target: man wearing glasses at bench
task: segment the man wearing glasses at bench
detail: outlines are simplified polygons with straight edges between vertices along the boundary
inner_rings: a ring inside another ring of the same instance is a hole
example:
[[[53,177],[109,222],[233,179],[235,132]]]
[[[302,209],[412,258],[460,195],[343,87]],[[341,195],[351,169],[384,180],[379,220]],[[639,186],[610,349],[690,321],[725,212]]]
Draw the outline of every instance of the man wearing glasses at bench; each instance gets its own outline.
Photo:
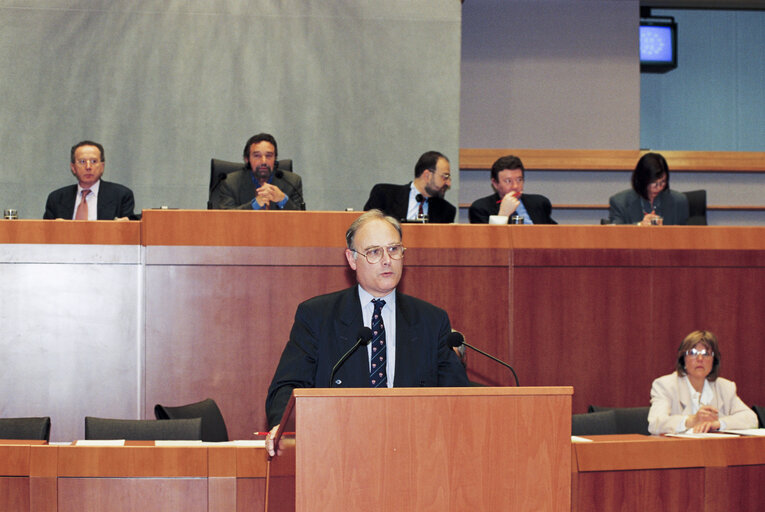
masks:
[[[70,170],[79,183],[55,190],[48,195],[43,219],[96,220],[137,220],[138,216],[134,215],[134,196],[130,189],[122,185],[101,180],[105,166],[104,146],[96,142],[85,140],[74,145],[70,152]]]
[[[348,289],[309,299],[298,306],[293,326],[268,392],[266,410],[271,433],[266,440],[268,451],[272,456],[275,452],[272,439],[293,389],[297,387],[324,387],[353,388],[467,386],[468,382],[464,367],[446,341],[451,329],[449,318],[445,311],[422,300],[400,293],[396,288],[402,276],[404,251],[399,221],[377,210],[370,210],[359,217],[347,230],[345,255],[349,266],[355,272],[358,285]],[[336,365],[360,338],[371,337],[366,347],[362,342],[341,364]],[[371,334],[364,334],[365,328],[371,328]]]

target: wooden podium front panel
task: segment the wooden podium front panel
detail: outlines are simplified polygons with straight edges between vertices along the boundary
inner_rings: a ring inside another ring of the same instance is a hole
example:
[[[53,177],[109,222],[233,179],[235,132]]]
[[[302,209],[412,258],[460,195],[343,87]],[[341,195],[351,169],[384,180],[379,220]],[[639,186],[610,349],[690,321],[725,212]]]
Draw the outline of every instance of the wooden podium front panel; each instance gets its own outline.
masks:
[[[306,396],[302,393],[331,390],[296,390],[297,457],[296,462],[296,510],[361,510],[373,503],[378,509],[399,511],[534,510],[564,511],[570,508],[570,393],[534,394],[523,389],[477,388],[440,388],[435,390],[392,389],[367,391],[345,390],[357,394],[344,396]]]
[[[208,479],[198,478],[58,478],[58,512],[80,512],[87,510],[117,512],[164,512],[170,510],[194,512],[208,512]]]
[[[29,502],[30,496],[30,483],[28,477],[17,477],[0,476],[0,510],[7,511],[27,511],[31,508]]]

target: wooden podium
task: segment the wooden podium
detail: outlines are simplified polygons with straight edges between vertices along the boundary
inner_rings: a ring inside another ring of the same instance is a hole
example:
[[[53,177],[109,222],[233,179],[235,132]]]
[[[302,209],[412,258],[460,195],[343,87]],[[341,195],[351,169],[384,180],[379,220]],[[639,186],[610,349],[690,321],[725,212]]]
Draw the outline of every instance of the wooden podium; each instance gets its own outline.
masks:
[[[525,510],[569,511],[571,506],[571,451],[570,444],[572,387],[472,387],[468,388],[396,388],[380,390],[350,389],[296,389],[284,415],[283,430],[295,429],[295,440],[282,439],[282,452],[269,462],[268,510],[294,510],[298,512],[317,510],[363,510],[373,504],[375,509],[404,511]],[[294,486],[289,482],[294,473]]]

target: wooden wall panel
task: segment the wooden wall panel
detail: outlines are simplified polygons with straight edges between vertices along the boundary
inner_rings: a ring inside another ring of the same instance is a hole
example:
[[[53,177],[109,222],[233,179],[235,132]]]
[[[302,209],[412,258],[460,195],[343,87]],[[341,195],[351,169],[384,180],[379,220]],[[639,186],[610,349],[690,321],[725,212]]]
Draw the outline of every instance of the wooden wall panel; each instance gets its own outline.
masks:
[[[646,340],[645,332],[651,321],[651,305],[647,285],[650,279],[650,270],[646,268],[598,267],[530,267],[513,269],[513,318],[514,350],[512,357],[523,385],[574,385],[573,412],[585,412],[588,404],[631,406],[648,405],[650,384],[657,366],[656,355],[645,347],[656,340]],[[647,283],[642,291],[635,283]]]
[[[30,498],[29,481],[28,477],[15,476],[11,477],[2,476],[0,479],[0,510],[7,511],[28,511],[30,506],[29,502]]]
[[[661,354],[662,370],[657,376],[668,373],[673,369],[678,346],[684,337],[693,330],[706,329],[715,333],[718,338],[721,357],[720,375],[737,382],[739,396],[750,405],[765,403],[765,376],[762,371],[765,357],[754,340],[760,338],[759,333],[765,332],[765,267],[734,267],[704,266],[687,268],[656,268],[653,272],[653,301],[655,306],[653,316],[653,350]]]
[[[202,478],[148,478],[141,479],[119,478],[59,478],[58,483],[59,512],[81,512],[85,510],[117,512],[162,512],[170,510],[189,512],[208,512],[207,495],[208,480]]]
[[[689,469],[639,470],[626,471],[578,473],[578,500],[571,509],[579,512],[601,511],[637,512],[671,510],[704,511],[704,468]]]
[[[265,399],[267,390],[292,325],[297,304],[311,297],[347,287],[352,283],[344,267],[279,266],[275,261],[273,266],[147,266],[146,353],[146,417],[153,417],[154,403],[178,405],[210,397],[216,400],[226,421],[230,439],[251,439],[253,432],[266,428]]]

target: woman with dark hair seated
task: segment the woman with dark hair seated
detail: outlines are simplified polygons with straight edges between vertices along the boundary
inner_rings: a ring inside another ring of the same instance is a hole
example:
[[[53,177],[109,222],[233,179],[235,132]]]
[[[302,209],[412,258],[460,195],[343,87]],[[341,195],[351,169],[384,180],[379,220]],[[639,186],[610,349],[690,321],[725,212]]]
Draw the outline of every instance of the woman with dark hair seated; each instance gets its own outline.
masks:
[[[694,432],[706,432],[729,429],[746,429],[757,428],[758,422],[756,415],[737,395],[735,383],[718,376],[720,357],[719,347],[716,336],[708,331],[694,331],[685,338],[678,349],[675,372],[661,377],[654,380],[651,391],[651,405],[648,416],[648,429],[651,434]]]
[[[632,175],[632,189],[625,190],[610,197],[609,202],[609,221],[614,224],[662,225],[685,225],[689,216],[689,206],[687,198],[684,194],[670,190],[669,182],[670,178],[669,168],[665,159],[660,153],[647,153],[640,158]]]

